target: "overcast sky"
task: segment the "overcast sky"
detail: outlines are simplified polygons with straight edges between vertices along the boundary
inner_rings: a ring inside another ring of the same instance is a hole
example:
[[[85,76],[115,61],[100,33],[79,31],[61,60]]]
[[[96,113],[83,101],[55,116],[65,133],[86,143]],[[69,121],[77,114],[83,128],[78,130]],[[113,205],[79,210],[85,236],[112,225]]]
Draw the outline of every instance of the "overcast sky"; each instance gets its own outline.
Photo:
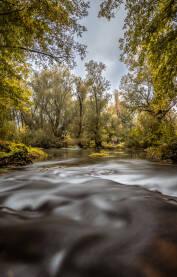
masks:
[[[106,66],[105,76],[111,83],[111,90],[118,89],[121,77],[127,72],[126,67],[123,63],[120,62],[120,52],[119,47],[118,40],[123,34],[123,30],[122,30],[125,12],[122,6],[117,13],[115,18],[114,18],[109,22],[105,19],[97,18],[99,7],[100,0],[91,0],[91,7],[89,10],[89,16],[83,20],[83,24],[86,26],[88,31],[84,33],[82,40],[83,43],[87,45],[87,51],[88,51],[86,59],[82,61],[78,58],[76,59],[78,67],[74,69],[74,73],[79,76],[84,77],[85,75],[85,71],[84,64],[90,60],[94,60],[99,62],[103,62]]]

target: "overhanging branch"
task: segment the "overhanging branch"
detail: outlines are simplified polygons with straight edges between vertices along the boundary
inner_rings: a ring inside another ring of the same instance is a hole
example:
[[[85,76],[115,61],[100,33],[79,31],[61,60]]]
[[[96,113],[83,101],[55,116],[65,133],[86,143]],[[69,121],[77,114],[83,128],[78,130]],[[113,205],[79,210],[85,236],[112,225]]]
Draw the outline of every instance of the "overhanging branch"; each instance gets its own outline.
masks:
[[[49,57],[53,59],[58,59],[63,57],[60,56],[55,56],[50,53],[47,53],[36,49],[32,49],[23,47],[4,46],[0,46],[0,48],[11,49],[22,50],[27,52],[34,53]]]

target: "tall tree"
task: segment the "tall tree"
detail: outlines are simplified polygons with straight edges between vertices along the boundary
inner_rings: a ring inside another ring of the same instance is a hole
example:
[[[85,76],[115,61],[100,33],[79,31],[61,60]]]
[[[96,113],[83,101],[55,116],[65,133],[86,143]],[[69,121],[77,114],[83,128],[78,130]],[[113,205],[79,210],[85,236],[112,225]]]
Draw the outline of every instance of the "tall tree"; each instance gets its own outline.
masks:
[[[75,92],[74,94],[76,98],[76,105],[77,113],[76,118],[79,120],[76,120],[77,128],[77,132],[76,137],[79,141],[78,142],[79,146],[83,146],[82,145],[81,139],[83,131],[84,117],[86,109],[86,99],[88,91],[88,86],[87,82],[83,80],[79,77],[75,77],[74,79],[75,87]]]
[[[67,133],[67,129],[71,119],[69,115],[69,108],[72,95],[72,77],[68,69],[64,68],[55,68],[49,71],[44,71],[39,74],[32,80],[31,85],[34,91],[33,98],[33,103],[32,107],[31,116],[27,115],[24,118],[27,125],[32,129],[42,129],[46,132],[50,132],[56,137],[60,139]]]
[[[94,140],[97,147],[101,147],[101,140],[102,130],[104,126],[104,121],[103,123],[104,116],[104,112],[108,102],[110,96],[108,92],[110,85],[109,81],[107,81],[103,75],[103,71],[105,70],[105,66],[102,62],[98,63],[92,60],[88,63],[86,63],[87,78],[87,82],[88,82],[90,86],[89,89],[89,105],[90,109],[89,114],[89,131],[92,135],[92,137]]]

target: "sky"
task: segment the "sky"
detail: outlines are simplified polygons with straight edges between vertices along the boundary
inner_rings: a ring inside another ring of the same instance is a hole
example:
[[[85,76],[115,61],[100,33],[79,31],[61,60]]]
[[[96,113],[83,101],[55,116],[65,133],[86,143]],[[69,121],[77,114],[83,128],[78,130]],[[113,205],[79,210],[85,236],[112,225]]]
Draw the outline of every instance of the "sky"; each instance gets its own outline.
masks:
[[[81,23],[86,26],[87,32],[84,33],[81,42],[87,45],[87,55],[83,62],[78,56],[76,60],[77,66],[74,70],[74,74],[78,76],[85,77],[85,69],[84,64],[90,60],[94,60],[98,62],[103,62],[106,66],[106,71],[104,75],[106,79],[110,81],[112,91],[119,88],[120,80],[123,75],[127,73],[127,69],[125,65],[120,62],[120,52],[118,40],[123,36],[123,23],[125,15],[124,7],[122,7],[118,10],[115,17],[110,22],[106,19],[97,17],[99,6],[100,0],[91,0],[91,7],[89,10],[89,14]]]

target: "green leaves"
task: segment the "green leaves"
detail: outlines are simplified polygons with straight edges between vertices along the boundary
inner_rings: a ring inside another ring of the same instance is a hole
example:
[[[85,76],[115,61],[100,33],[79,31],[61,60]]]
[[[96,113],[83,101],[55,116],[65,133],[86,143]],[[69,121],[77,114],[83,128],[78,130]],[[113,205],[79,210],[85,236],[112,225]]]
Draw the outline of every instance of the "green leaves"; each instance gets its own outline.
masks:
[[[75,54],[78,53],[83,59],[86,47],[77,41],[77,37],[80,37],[86,29],[78,21],[87,15],[88,1],[54,0],[2,0],[0,7],[0,112],[4,114],[0,119],[0,129],[3,125],[4,117],[6,113],[6,119],[12,118],[13,111],[23,110],[27,109],[31,95],[27,85],[28,72],[30,68],[27,62],[31,61],[38,63],[41,61],[45,64],[52,61],[68,64],[73,66]]]
[[[86,65],[87,76],[86,76],[89,86],[89,94],[88,92],[89,99],[88,103],[89,107],[88,116],[88,131],[92,136],[92,138],[95,142],[96,147],[100,147],[101,145],[102,136],[103,136],[105,131],[103,127],[106,121],[105,113],[105,108],[107,108],[107,106],[110,96],[108,92],[110,85],[109,81],[108,81],[104,78],[103,73],[105,69],[105,65],[102,63],[98,63],[92,60],[91,59]]]
[[[102,3],[100,5],[100,10],[98,16],[101,17],[105,17],[109,20],[113,17],[115,16],[115,11],[123,2],[123,0],[104,0],[106,1],[102,1]]]
[[[177,68],[176,64],[177,60],[177,30],[176,19],[177,5],[175,0],[145,0],[141,1],[137,0],[125,0],[125,8],[127,12],[124,27],[124,38],[120,40],[120,47],[122,51],[122,55],[121,60],[125,62],[129,68],[130,71],[136,71],[139,67],[146,66],[152,79],[154,94],[154,102],[153,100],[154,107],[157,112],[161,110],[165,105],[169,106],[170,101],[172,103],[176,98],[177,94],[175,82],[175,79],[177,75]],[[112,16],[111,11],[120,6],[123,1],[115,0],[106,0],[101,5],[100,15],[107,17],[108,19]]]
[[[125,0],[126,15],[124,27],[124,37],[119,40],[120,44],[120,48],[122,51],[121,60],[127,64],[130,72],[122,78],[120,88],[120,93],[127,108],[132,112],[136,112],[135,123],[135,128],[130,131],[128,145],[148,147],[153,145],[157,146],[165,144],[168,146],[173,138],[176,139],[175,129],[176,127],[176,121],[174,120],[175,112],[173,109],[177,102],[177,89],[176,85],[177,69],[177,27],[176,22],[177,4],[175,0]],[[123,1],[117,0],[102,1],[101,8],[99,15],[107,17],[109,19],[114,15],[115,9],[121,5]]]

